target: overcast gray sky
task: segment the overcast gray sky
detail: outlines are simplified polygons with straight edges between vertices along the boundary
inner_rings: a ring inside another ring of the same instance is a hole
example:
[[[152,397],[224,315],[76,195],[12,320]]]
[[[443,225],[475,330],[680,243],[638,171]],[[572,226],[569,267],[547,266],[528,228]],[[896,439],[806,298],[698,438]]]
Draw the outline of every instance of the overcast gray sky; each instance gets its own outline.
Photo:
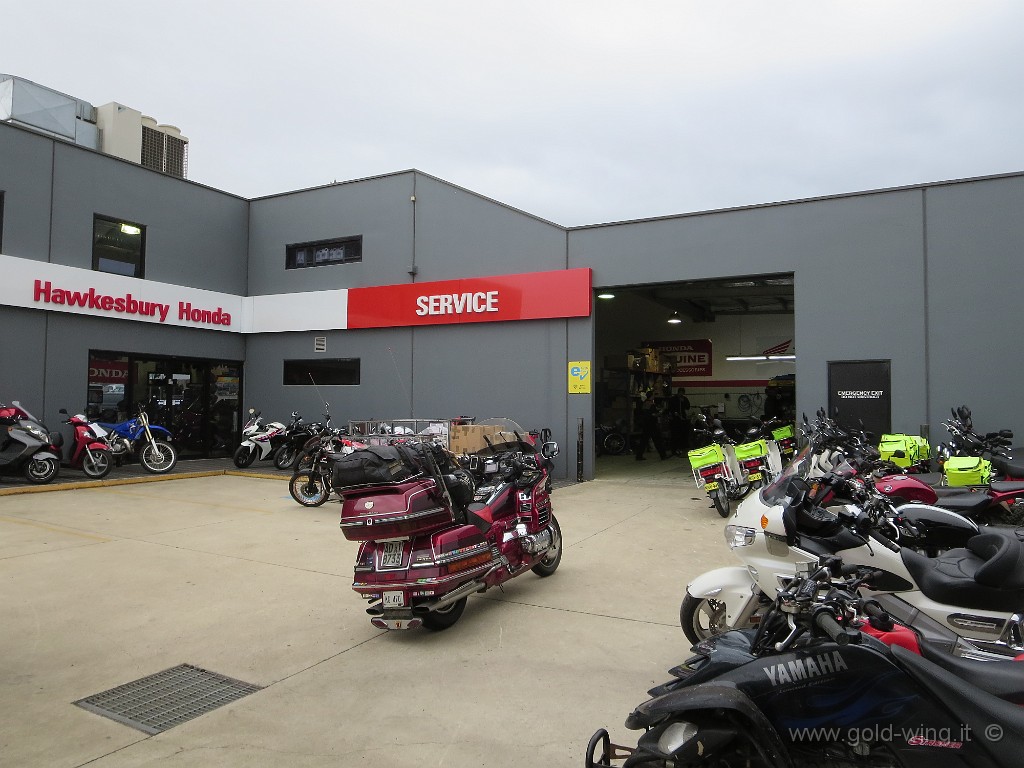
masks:
[[[576,226],[1024,170],[1024,3],[1019,0],[706,0],[519,0],[515,2],[370,0],[107,2],[0,2],[0,70],[98,104],[117,101],[179,128],[189,139],[189,179],[243,196],[252,197],[415,168],[565,226]]]

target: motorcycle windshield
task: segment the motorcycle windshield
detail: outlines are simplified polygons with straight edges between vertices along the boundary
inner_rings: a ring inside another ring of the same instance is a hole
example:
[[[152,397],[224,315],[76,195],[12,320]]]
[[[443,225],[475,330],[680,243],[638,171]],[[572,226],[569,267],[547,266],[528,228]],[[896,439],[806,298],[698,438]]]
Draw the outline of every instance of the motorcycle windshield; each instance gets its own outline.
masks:
[[[41,423],[34,415],[27,411],[25,407],[21,405],[20,401],[15,400],[11,403],[22,412],[26,416],[28,420]]]
[[[772,483],[762,489],[761,494],[762,499],[767,505],[772,506],[782,503],[787,497],[787,491],[791,480],[795,478],[808,478],[812,469],[814,453],[809,443],[796,456],[793,460]]]
[[[496,434],[488,437],[496,449],[525,450],[537,452],[538,448],[534,443],[529,432],[513,420],[502,417],[479,419],[475,421],[475,425],[495,428]]]

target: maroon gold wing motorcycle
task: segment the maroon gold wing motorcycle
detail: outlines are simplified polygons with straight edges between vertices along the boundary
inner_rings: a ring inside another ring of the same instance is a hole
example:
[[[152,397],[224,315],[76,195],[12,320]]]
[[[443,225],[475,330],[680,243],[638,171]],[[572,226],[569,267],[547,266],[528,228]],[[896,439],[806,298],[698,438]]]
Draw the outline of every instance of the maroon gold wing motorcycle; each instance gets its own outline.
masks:
[[[341,529],[348,540],[361,542],[354,568],[353,589],[370,603],[367,611],[375,628],[444,630],[459,621],[471,594],[481,592],[530,571],[544,578],[554,573],[561,561],[561,532],[551,507],[551,461],[558,453],[558,444],[550,440],[538,445],[540,435],[514,429],[499,434],[512,436],[474,455],[453,456],[438,443],[407,441],[385,446],[366,446],[334,460],[330,487],[341,498]]]

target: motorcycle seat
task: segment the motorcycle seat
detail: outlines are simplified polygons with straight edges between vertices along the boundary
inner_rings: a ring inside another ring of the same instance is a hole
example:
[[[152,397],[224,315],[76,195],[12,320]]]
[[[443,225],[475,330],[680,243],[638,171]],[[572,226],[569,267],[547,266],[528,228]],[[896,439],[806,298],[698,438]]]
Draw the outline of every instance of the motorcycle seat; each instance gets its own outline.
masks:
[[[995,469],[1005,475],[1013,477],[1024,477],[1024,464],[1019,463],[999,457],[991,457],[991,463]]]
[[[965,679],[902,647],[895,646],[890,649],[893,656],[908,675],[930,692],[940,704],[958,717],[964,725],[969,726],[972,739],[969,745],[991,754],[998,765],[1019,765],[1024,746],[1024,709],[972,685],[969,678]],[[999,726],[998,738],[991,737],[993,724]]]
[[[1024,704],[1024,663],[1007,658],[1007,660],[983,661],[956,656],[945,650],[941,650],[926,642],[920,642],[919,646],[924,657],[947,671],[987,692],[1000,698],[1018,705]]]
[[[934,472],[930,473],[917,473],[906,475],[920,481],[934,488],[938,488],[942,483],[944,476],[941,472]]]
[[[990,484],[991,489],[998,493],[1015,493],[1019,492],[1024,496],[1024,481],[995,481]]]
[[[904,547],[901,551],[901,558],[924,595],[933,601],[958,607],[1009,612],[1024,609],[1024,545],[1017,538],[995,533],[982,533],[969,539],[966,548],[952,549],[934,558],[929,558]]]
[[[991,506],[992,498],[985,493],[961,492],[953,495],[940,496],[936,503],[936,506],[968,516],[982,512]]]

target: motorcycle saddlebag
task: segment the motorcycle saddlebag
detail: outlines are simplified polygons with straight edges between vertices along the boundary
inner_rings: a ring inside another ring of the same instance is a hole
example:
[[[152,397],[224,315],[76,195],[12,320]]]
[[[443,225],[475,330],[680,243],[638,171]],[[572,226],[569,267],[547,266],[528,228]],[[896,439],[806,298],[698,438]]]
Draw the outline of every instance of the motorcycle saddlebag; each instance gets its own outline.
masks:
[[[990,461],[977,457],[950,457],[945,461],[944,468],[948,486],[954,486],[987,485],[990,481],[992,465]]]
[[[411,536],[419,532],[433,529],[454,523],[453,511],[434,495],[434,480],[426,478],[420,478],[401,483],[347,490],[342,492],[341,528],[346,539],[353,541],[377,540]]]
[[[354,451],[333,461],[332,486],[338,488],[374,484],[382,484],[401,482],[415,473],[404,459],[402,454],[393,446],[368,446]]]
[[[724,462],[724,455],[720,446],[716,444],[712,444],[704,447],[688,451],[688,457],[692,469],[696,470],[702,467]]]

